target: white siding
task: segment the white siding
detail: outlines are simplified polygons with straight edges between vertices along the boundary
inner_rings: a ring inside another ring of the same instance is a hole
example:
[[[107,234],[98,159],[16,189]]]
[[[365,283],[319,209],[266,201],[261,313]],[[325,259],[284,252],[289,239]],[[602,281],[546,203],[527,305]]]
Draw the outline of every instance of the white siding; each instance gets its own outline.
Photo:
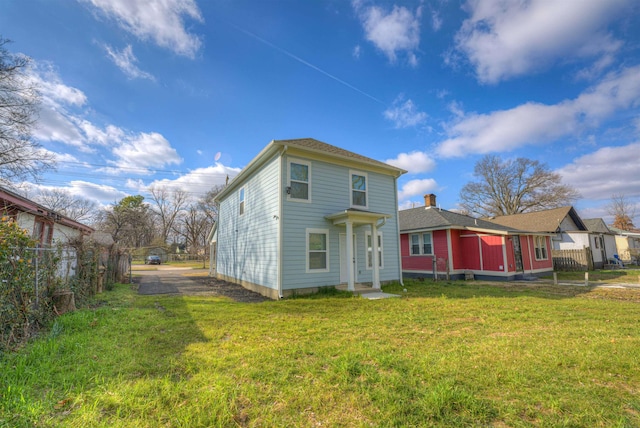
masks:
[[[587,232],[578,232],[570,233],[564,232],[566,233],[562,233],[562,240],[558,241],[554,240],[554,249],[558,249],[562,250],[569,249],[582,249],[590,246],[589,235]]]
[[[281,192],[278,185],[279,157],[275,156],[258,169],[254,174],[221,201],[217,235],[217,272],[240,281],[246,281],[277,290],[278,260],[278,229],[279,199]],[[238,198],[240,187],[245,189],[245,210],[243,215],[239,215],[239,203]]]
[[[54,225],[52,241],[53,244],[60,243],[66,243],[79,237],[82,235],[80,231],[67,226],[55,223]]]

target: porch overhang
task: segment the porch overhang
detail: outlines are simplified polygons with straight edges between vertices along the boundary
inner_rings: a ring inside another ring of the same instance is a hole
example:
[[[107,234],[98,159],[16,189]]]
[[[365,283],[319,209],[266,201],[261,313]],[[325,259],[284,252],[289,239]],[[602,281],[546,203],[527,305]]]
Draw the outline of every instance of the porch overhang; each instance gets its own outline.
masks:
[[[335,225],[346,225],[348,222],[355,226],[369,224],[375,224],[381,220],[385,221],[393,216],[390,214],[380,213],[367,211],[363,211],[355,209],[345,209],[347,210],[340,211],[336,213],[325,216],[325,220],[331,221]]]
[[[379,260],[378,247],[377,230],[385,224],[388,218],[392,218],[391,214],[380,213],[353,209],[347,209],[324,217],[326,220],[337,226],[345,226],[346,230],[346,244],[345,253],[347,278],[347,290],[355,292],[354,266],[355,260],[353,251],[354,245],[353,228],[361,226],[369,226],[371,230],[371,246],[372,268],[372,285],[373,289],[380,290],[380,283]]]

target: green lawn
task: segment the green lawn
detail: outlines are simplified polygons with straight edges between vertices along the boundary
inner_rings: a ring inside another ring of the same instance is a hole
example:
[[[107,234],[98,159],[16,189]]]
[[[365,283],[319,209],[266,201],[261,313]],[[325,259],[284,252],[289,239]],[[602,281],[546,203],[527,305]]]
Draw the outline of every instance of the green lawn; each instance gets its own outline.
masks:
[[[588,277],[590,282],[617,283],[628,283],[640,285],[640,269],[636,266],[632,265],[626,268],[622,269],[588,271]],[[585,272],[558,272],[557,275],[558,280],[566,280],[580,282],[584,282],[585,276]],[[550,274],[547,278],[552,278]]]
[[[64,315],[46,333],[19,352],[0,358],[0,426],[208,427],[271,426],[457,426],[640,427],[640,290],[521,284],[495,286],[477,283],[424,281],[384,289],[403,295],[399,298],[373,301],[337,293],[258,304],[236,303],[222,298],[139,296],[124,284],[101,296],[95,307]]]

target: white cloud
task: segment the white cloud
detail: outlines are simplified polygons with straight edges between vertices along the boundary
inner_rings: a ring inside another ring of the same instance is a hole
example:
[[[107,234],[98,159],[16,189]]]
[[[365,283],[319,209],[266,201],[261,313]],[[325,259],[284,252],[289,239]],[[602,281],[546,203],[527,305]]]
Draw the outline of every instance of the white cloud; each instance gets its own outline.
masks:
[[[118,52],[107,45],[103,45],[106,51],[108,56],[125,75],[131,79],[141,78],[155,81],[155,77],[149,73],[139,69],[135,63],[138,61],[133,52],[132,45],[127,45],[122,51]]]
[[[399,200],[403,201],[418,195],[422,196],[427,193],[432,193],[436,191],[438,187],[437,182],[433,179],[414,179],[416,180],[411,180],[405,183],[402,188],[398,194]]]
[[[495,111],[488,114],[464,113],[458,110],[457,116],[451,123],[444,126],[449,138],[438,145],[437,154],[446,157],[453,157],[476,153],[483,154],[492,152],[509,151],[525,145],[547,143],[568,135],[574,134],[579,130],[594,126],[617,111],[640,105],[640,65],[609,75],[597,85],[587,90],[573,100],[566,100],[554,105],[535,103],[527,103],[508,110]]]
[[[356,45],[353,50],[352,52],[352,56],[356,59],[359,59],[361,54],[361,47],[360,45]]]
[[[184,18],[189,18],[202,23],[203,19],[195,0],[81,0],[91,4],[109,18],[113,19],[125,30],[144,40],[151,39],[158,45],[181,55],[191,58],[195,57],[196,52],[200,49],[202,43],[199,37],[189,33],[185,27]]]
[[[161,134],[154,132],[150,133],[140,133],[134,136],[129,137],[118,146],[113,149],[113,153],[118,159],[112,163],[121,168],[153,168],[162,167],[171,164],[180,164],[182,160],[177,152]]]
[[[537,0],[523,1],[484,0],[469,0],[464,8],[471,14],[463,23],[456,37],[456,48],[466,55],[475,68],[478,79],[486,83],[495,83],[501,80],[530,73],[546,67],[554,62],[578,58],[596,58],[611,55],[619,50],[622,44],[607,31],[607,25],[614,19],[621,15],[631,4],[633,0],[600,0],[578,1]]]
[[[55,141],[62,142],[67,145],[76,147],[80,150],[86,152],[92,151],[86,144],[83,136],[70,117],[64,110],[59,111],[54,107],[43,102],[40,109],[38,121],[36,126],[33,131],[33,134],[36,139],[42,141]]]
[[[234,168],[226,166],[216,161],[215,165],[204,168],[198,168],[183,175],[174,180],[165,179],[153,181],[148,187],[161,186],[178,188],[196,194],[203,194],[215,186],[225,184],[227,176],[231,179],[235,177],[241,170],[241,168]]]
[[[120,200],[128,195],[128,194],[111,186],[98,184],[79,180],[76,180],[69,182],[68,187],[64,188],[74,195],[80,196],[90,200],[93,200],[103,205],[111,204]]]
[[[409,99],[403,102],[403,97],[399,96],[388,109],[383,112],[384,117],[388,120],[394,123],[395,128],[404,128],[416,126],[425,123],[428,116],[425,112],[418,111],[412,100]]]
[[[435,32],[439,31],[442,26],[443,21],[442,20],[442,19],[437,11],[432,11],[431,15],[432,21],[432,27]]]
[[[388,13],[378,6],[363,6],[362,2],[354,1],[353,5],[360,18],[363,27],[365,31],[365,37],[387,56],[391,63],[396,63],[398,53],[406,53],[408,63],[413,66],[417,66],[417,57],[415,53],[419,46],[420,38],[420,26],[421,8],[418,8],[414,14],[406,8],[394,5],[392,10]]]
[[[608,200],[615,194],[623,194],[628,197],[633,198],[640,197],[640,174],[638,174],[638,153],[640,153],[640,141],[625,146],[615,147],[604,147],[594,152],[575,159],[571,163],[556,171],[563,177],[563,182],[576,187],[584,198],[591,199]]]
[[[81,90],[64,84],[50,64],[37,64],[29,78],[42,89],[42,102],[37,125],[34,131],[34,137],[41,141],[56,141],[77,148],[80,152],[91,153],[96,152],[98,147],[110,149],[116,160],[106,161],[117,168],[105,168],[103,172],[118,174],[118,167],[139,168],[140,174],[148,173],[147,168],[160,167],[171,164],[178,164],[182,162],[176,151],[162,135],[156,132],[144,133],[135,133],[110,124],[103,127],[95,124],[83,117],[87,112],[88,99]]]
[[[435,167],[435,161],[424,152],[416,151],[409,153],[401,153],[394,159],[387,159],[385,162],[393,166],[404,169],[410,173],[422,173],[430,171]]]

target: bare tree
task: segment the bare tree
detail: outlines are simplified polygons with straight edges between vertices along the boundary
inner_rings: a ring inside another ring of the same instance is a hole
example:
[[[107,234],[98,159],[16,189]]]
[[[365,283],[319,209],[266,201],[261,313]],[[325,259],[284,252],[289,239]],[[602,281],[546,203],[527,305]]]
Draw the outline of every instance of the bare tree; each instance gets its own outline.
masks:
[[[77,221],[81,221],[92,223],[96,220],[96,216],[98,212],[98,207],[97,203],[88,199],[73,195],[68,191],[64,189],[41,189],[38,194],[34,197],[35,201],[52,210]]]
[[[53,168],[55,164],[52,154],[42,149],[38,144],[33,141],[31,131],[36,122],[40,100],[38,91],[33,82],[27,74],[30,61],[28,57],[9,53],[5,47],[10,41],[0,37],[0,183],[8,184],[12,182],[30,178],[37,181],[43,171]]]
[[[474,175],[477,180],[464,185],[460,193],[461,207],[469,212],[484,216],[495,216],[516,214],[557,207],[571,204],[579,197],[579,193],[573,187],[562,184],[560,175],[549,170],[546,165],[534,160],[523,158],[504,160],[494,155],[487,155],[475,164]]]
[[[207,237],[211,228],[211,224],[206,215],[195,203],[187,209],[184,217],[182,223],[183,236],[184,236],[188,251],[191,254],[203,253],[207,243]]]
[[[177,188],[172,190],[165,186],[156,186],[149,189],[154,206],[153,208],[158,216],[160,223],[160,235],[164,242],[167,242],[177,217],[188,201],[188,193]]]
[[[221,185],[217,185],[208,191],[204,196],[199,199],[198,204],[199,208],[203,211],[211,225],[217,220],[218,216],[218,205],[215,201],[215,197],[223,190],[225,186]]]
[[[634,205],[622,194],[614,194],[611,199],[610,203],[607,207],[607,212],[614,217],[613,227],[620,229],[629,231],[635,228],[633,221],[636,215],[636,210]]]

